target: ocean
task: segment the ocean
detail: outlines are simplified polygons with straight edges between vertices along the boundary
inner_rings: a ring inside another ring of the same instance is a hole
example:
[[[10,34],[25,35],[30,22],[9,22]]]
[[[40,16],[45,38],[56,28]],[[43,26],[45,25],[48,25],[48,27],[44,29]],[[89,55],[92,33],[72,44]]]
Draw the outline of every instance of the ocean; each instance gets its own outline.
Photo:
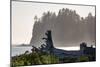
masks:
[[[27,51],[31,52],[32,46],[12,46],[11,51],[11,56],[14,56],[19,55],[25,53],[25,51]]]
[[[14,56],[19,55],[25,53],[25,51],[27,51],[31,52],[32,46],[12,46],[11,51],[11,56]],[[73,47],[57,47],[55,48],[66,50],[70,51],[71,50],[79,50],[81,49],[77,46]]]

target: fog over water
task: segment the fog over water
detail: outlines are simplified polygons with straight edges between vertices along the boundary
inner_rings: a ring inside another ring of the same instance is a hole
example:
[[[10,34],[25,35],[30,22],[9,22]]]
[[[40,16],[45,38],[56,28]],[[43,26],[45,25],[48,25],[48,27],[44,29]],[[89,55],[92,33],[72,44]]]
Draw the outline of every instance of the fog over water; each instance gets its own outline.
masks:
[[[30,44],[35,46],[39,46],[45,42],[41,39],[41,38],[45,37],[45,33],[47,30],[51,30],[52,34],[52,39],[55,47],[63,47],[78,46],[81,44],[79,43],[85,42],[89,45],[87,46],[94,45],[95,45],[95,38],[96,32],[95,28],[96,24],[95,19],[95,7],[93,6],[88,6],[72,5],[54,4],[41,3],[37,3],[23,2],[13,1],[12,4],[12,44],[16,44],[19,45],[24,43],[26,44]],[[35,16],[37,16],[38,17],[34,19]]]

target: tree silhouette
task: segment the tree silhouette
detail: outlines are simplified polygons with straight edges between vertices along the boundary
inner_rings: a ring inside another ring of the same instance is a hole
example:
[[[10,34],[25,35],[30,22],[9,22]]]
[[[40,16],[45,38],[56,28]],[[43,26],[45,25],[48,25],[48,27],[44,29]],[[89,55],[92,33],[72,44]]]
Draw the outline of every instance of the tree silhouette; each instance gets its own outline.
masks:
[[[34,20],[37,21],[38,19],[37,15],[36,17],[35,15]]]
[[[52,53],[54,52],[52,51],[54,48],[52,39],[51,30],[49,30],[44,34],[47,36],[41,39],[45,40],[46,44],[42,44],[40,48],[41,51],[44,51],[44,49],[46,53],[47,52],[51,54]]]

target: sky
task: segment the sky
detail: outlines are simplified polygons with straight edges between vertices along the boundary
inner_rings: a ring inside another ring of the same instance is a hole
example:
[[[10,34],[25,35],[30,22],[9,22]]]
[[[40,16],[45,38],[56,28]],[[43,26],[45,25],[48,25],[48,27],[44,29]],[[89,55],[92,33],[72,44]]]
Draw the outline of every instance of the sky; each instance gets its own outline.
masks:
[[[73,5],[56,4],[41,3],[29,2],[24,2],[12,1],[12,15],[11,13],[12,17],[11,15],[12,23],[12,42],[13,46],[15,44],[20,44],[24,43],[26,44],[30,43],[30,42],[32,35],[32,31],[34,23],[34,16],[37,15],[39,19],[41,17],[43,13],[48,11],[55,12],[57,14],[59,10],[59,9],[66,8],[74,10],[76,10],[77,13],[82,17],[86,17],[88,14],[89,13],[91,12],[94,17],[95,13],[95,7],[91,6],[87,6]]]

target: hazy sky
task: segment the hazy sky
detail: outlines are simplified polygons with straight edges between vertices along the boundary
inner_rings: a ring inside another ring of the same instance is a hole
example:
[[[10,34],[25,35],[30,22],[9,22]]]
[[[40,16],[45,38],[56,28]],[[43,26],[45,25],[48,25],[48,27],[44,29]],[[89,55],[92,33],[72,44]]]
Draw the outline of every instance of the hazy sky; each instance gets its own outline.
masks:
[[[95,15],[95,7],[90,6],[86,6],[72,5],[55,4],[40,3],[27,2],[23,2],[13,1],[12,4],[12,44],[18,44],[27,43],[25,44],[29,43],[32,36],[32,30],[34,23],[34,16],[36,15],[40,18],[44,12],[50,11],[52,12],[56,12],[56,14],[58,13],[59,9],[66,8],[73,9],[71,10],[76,10],[76,11],[80,16],[85,17],[87,16],[90,11],[92,14],[93,15]]]

